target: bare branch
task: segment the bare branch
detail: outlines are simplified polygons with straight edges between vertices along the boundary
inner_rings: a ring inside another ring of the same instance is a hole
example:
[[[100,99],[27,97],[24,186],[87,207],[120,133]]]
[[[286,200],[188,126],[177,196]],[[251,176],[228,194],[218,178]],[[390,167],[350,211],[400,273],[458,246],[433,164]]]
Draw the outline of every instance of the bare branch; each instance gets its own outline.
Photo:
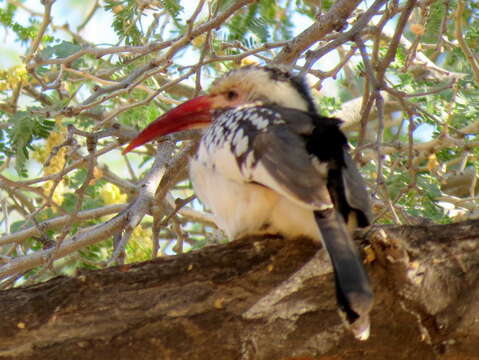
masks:
[[[346,21],[360,2],[360,0],[337,0],[328,12],[320,17],[313,25],[291,40],[289,44],[285,46],[273,60],[274,63],[283,64],[292,64],[299,58],[302,52],[303,52],[325,36],[335,30],[338,31],[346,25]]]
[[[69,215],[65,215],[47,220],[29,228],[7,235],[2,236],[0,239],[0,246],[12,243],[19,243],[29,238],[43,235],[39,229],[44,230],[42,231],[59,229],[71,220]],[[108,215],[120,212],[126,208],[128,204],[115,204],[97,208],[78,212],[77,219],[81,221],[98,218]]]

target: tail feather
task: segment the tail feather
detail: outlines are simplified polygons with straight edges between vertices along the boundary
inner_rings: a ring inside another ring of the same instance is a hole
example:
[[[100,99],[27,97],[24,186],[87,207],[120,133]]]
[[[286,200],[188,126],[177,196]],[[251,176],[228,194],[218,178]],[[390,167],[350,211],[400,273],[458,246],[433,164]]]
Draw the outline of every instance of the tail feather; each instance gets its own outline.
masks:
[[[330,257],[334,271],[336,287],[336,294],[339,307],[351,329],[357,338],[363,340],[367,339],[369,332],[369,313],[372,307],[373,301],[373,295],[368,276],[364,268],[357,249],[353,242],[346,225],[340,214],[335,209],[331,209],[324,211],[315,211],[315,218],[322,236],[324,245]]]

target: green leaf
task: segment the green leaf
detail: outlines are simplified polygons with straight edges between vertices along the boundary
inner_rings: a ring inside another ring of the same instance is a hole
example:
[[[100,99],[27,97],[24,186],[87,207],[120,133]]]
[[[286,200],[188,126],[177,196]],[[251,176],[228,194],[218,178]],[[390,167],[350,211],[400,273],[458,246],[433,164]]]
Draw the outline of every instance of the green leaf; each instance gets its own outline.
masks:
[[[166,9],[173,19],[175,19],[178,23],[181,19],[178,17],[183,10],[183,7],[180,5],[178,0],[160,0],[161,5]]]
[[[0,24],[4,25],[7,29],[11,29],[17,35],[19,40],[23,42],[32,39],[36,36],[38,30],[37,27],[37,23],[32,20],[29,21],[33,24],[29,26],[24,26],[16,22],[14,18],[17,7],[9,3],[4,9],[0,9]]]
[[[19,111],[10,116],[9,122],[13,125],[8,130],[9,147],[4,150],[6,154],[15,154],[15,168],[18,174],[23,177],[29,176],[25,165],[29,157],[29,149],[32,149],[31,144],[34,140],[48,137],[48,136],[54,125],[54,121],[49,120],[33,115],[27,111]]]
[[[13,126],[10,133],[13,151],[15,154],[15,169],[20,176],[26,177],[28,174],[25,166],[26,160],[29,158],[27,146],[31,143],[33,130],[35,123],[33,118],[29,116],[27,112],[21,111],[23,112],[18,112],[12,115],[11,120]]]
[[[433,43],[437,41],[438,34],[438,30],[440,29],[443,19],[447,16],[446,11],[446,6],[444,1],[438,1],[431,4],[430,9],[430,16],[426,25],[425,32],[421,39],[425,42]]]
[[[124,41],[126,45],[137,45],[141,43],[142,37],[142,33],[138,25],[138,21],[140,13],[135,0],[125,0],[121,1],[109,0],[105,0],[105,9],[112,11],[114,14],[113,28],[119,38]],[[118,6],[120,10],[115,10]]]
[[[81,46],[67,41],[63,41],[56,45],[47,47],[40,52],[40,57],[45,60],[46,59],[50,59],[54,57],[60,58],[64,58],[69,56],[74,53],[79,51],[81,48]]]

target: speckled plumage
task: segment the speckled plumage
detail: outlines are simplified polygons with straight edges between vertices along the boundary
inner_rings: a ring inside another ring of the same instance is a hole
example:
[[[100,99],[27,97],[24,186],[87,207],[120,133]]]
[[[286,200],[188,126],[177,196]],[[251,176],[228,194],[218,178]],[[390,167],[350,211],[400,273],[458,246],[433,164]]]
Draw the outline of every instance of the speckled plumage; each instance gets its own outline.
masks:
[[[284,124],[285,122],[279,113],[269,108],[260,105],[250,104],[252,105],[218,111],[214,115],[214,126],[209,127],[202,139],[202,144],[207,147],[209,152],[213,152],[222,147],[227,146],[235,156],[239,166],[243,168],[246,159],[253,149],[251,145],[254,138],[258,133],[266,131],[269,126]],[[254,153],[249,166],[255,166]]]

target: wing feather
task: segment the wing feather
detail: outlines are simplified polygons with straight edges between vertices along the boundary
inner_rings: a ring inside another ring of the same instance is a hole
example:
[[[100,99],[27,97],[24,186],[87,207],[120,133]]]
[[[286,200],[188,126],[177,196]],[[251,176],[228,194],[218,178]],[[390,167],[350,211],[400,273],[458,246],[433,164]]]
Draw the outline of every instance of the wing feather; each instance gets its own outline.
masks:
[[[349,206],[361,214],[358,224],[362,227],[367,226],[371,223],[372,217],[369,196],[366,189],[366,185],[354,162],[349,153],[345,152],[344,155],[345,167],[343,168],[342,175],[344,184],[345,194]]]
[[[326,172],[312,156],[306,150],[304,139],[299,135],[295,133],[286,125],[276,125],[270,127],[267,132],[261,132],[254,138],[253,145],[254,156],[257,164],[251,175],[252,180],[272,189],[296,202],[315,209],[325,209],[333,206],[326,185]]]

